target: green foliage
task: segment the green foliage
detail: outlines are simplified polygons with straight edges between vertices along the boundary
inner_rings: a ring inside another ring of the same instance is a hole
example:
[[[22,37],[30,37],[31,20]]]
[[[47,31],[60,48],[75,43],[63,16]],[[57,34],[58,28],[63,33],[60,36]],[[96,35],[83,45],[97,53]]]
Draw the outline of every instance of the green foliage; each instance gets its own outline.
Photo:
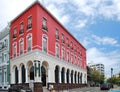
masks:
[[[112,77],[108,79],[107,78],[107,82],[115,84],[118,84],[119,80],[120,82],[120,77]]]
[[[103,83],[105,78],[103,74],[102,74],[97,70],[95,69],[97,68],[91,68],[91,80],[96,83],[101,83],[99,84]]]

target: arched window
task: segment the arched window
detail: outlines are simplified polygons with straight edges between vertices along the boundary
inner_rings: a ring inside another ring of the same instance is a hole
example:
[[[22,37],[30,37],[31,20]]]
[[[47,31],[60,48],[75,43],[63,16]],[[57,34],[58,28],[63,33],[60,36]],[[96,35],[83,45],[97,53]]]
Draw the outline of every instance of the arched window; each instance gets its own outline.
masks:
[[[17,85],[18,81],[18,70],[16,66],[15,71],[15,82]]]
[[[67,83],[69,83],[69,69],[67,69]]]
[[[79,77],[80,74],[78,72],[78,85],[80,82],[80,75]]]
[[[24,40],[22,39],[20,39],[19,44],[19,48],[20,52],[19,50],[20,54],[20,55],[24,53]]]
[[[28,34],[27,37],[27,50],[28,52],[32,50],[32,34]]]
[[[59,66],[56,66],[55,69],[55,82],[58,83],[59,83]]]
[[[42,85],[45,86],[46,86],[46,70],[44,66],[41,66],[41,70],[42,80]]]
[[[25,68],[23,64],[21,68],[22,74],[21,73],[22,77],[22,83],[25,83],[25,74],[26,76],[25,72]]]
[[[71,83],[73,83],[73,69],[71,72]]]
[[[64,83],[65,83],[65,70],[63,66],[61,73],[61,82]]]
[[[44,34],[42,40],[42,50],[45,52],[47,52],[47,38]]]
[[[76,82],[76,73],[77,73],[76,71],[74,76],[75,80],[75,84]]]
[[[82,78],[83,74],[81,72],[80,78],[80,82],[82,85]]]
[[[15,43],[17,42],[13,43],[13,57],[16,57],[17,55],[17,43]]]
[[[34,67],[33,65],[30,69],[30,80],[34,80]]]

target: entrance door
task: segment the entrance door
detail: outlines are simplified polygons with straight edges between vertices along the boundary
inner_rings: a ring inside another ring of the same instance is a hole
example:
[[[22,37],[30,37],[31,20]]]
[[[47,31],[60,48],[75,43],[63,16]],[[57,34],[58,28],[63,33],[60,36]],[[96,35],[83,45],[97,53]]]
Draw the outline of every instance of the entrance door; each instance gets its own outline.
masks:
[[[33,65],[30,69],[30,80],[34,80],[34,68]]]
[[[42,80],[42,85],[45,86],[46,86],[46,70],[44,66],[41,67]]]

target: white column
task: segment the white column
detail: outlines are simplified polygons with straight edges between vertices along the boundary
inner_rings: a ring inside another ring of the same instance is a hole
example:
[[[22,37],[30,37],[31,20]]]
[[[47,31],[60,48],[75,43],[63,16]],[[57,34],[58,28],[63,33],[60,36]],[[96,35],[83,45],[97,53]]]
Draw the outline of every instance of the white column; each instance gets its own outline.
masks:
[[[59,70],[59,83],[61,83],[61,70]]]
[[[73,74],[73,85],[75,82],[74,71]]]
[[[71,83],[71,72],[69,72],[69,83]]]
[[[28,68],[27,66],[25,70],[26,70],[25,74],[26,72],[26,83],[28,83]]]
[[[15,84],[15,71],[12,71],[11,74],[11,84]]]
[[[76,73],[76,82],[78,85],[78,73]]]
[[[66,78],[67,80],[66,75],[66,70],[64,73],[64,82],[67,83]]]
[[[19,78],[18,83],[21,83],[21,70],[19,68],[18,73],[18,80]]]
[[[48,82],[51,82],[51,72],[49,67],[48,70]]]

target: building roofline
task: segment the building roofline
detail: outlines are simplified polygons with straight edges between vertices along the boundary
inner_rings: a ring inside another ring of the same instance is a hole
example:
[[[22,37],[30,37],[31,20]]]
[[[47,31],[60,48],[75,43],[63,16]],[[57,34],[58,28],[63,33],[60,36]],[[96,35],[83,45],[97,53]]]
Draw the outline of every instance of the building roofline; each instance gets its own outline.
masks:
[[[0,35],[0,40],[7,36],[9,33],[9,29],[10,28],[6,27],[5,28],[1,30]]]
[[[10,23],[14,22],[17,18],[18,18],[24,13],[36,4],[39,4],[41,8],[42,7],[55,21],[59,24],[60,24],[61,27],[66,30],[67,33],[71,36],[73,36],[71,37],[81,45],[79,46],[82,46],[86,51],[86,49],[74,36],[61,24],[58,20],[58,19],[53,16],[48,10],[48,9],[43,6],[40,2],[40,1],[37,0],[35,1],[22,12],[11,21]]]

